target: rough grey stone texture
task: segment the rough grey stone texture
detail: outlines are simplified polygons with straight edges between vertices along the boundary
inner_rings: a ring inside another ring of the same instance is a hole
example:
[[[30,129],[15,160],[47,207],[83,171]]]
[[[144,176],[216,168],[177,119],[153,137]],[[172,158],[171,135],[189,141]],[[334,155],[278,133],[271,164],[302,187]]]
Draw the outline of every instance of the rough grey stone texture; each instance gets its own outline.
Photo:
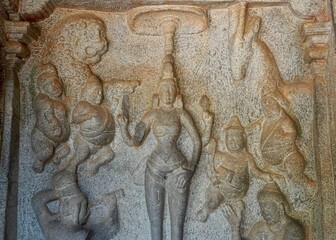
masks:
[[[20,118],[11,117],[12,102],[6,103],[5,122],[2,143],[9,143],[12,136],[11,124],[20,119],[19,129],[13,131],[20,132],[19,154],[17,239],[45,239],[31,204],[32,197],[38,192],[51,188],[54,173],[67,164],[65,160],[60,166],[48,162],[41,173],[36,173],[32,168],[36,155],[31,146],[32,132],[36,123],[35,98],[40,93],[36,81],[41,62],[53,58],[46,53],[61,51],[52,40],[63,26],[56,25],[66,19],[66,24],[82,17],[94,15],[104,23],[108,49],[104,50],[96,64],[81,63],[78,52],[73,61],[68,60],[75,55],[64,55],[63,62],[54,62],[64,86],[65,96],[81,95],[78,87],[71,92],[71,83],[88,81],[86,77],[96,77],[104,84],[104,106],[108,106],[115,123],[115,135],[105,144],[110,158],[98,163],[98,174],[93,174],[89,156],[80,160],[78,154],[70,160],[83,163],[77,168],[79,187],[90,203],[94,203],[103,195],[122,189],[125,196],[109,201],[112,219],[111,224],[113,231],[105,233],[102,226],[101,231],[102,236],[110,235],[110,239],[150,239],[150,226],[146,206],[144,183],[146,163],[156,146],[156,136],[152,130],[143,144],[136,148],[127,146],[120,127],[117,123],[118,115],[123,111],[129,115],[129,135],[137,134],[136,127],[146,112],[155,107],[155,94],[159,94],[163,67],[162,60],[170,50],[163,36],[152,36],[141,34],[131,27],[130,12],[124,11],[134,7],[131,3],[115,4],[105,3],[103,10],[99,2],[93,7],[88,2],[68,1],[55,1],[54,5],[47,1],[41,1],[37,4],[23,0],[20,9],[25,19],[36,20],[47,18],[34,24],[41,30],[39,39],[27,45],[32,54],[20,71]],[[329,28],[327,16],[321,13],[324,3],[312,1],[304,7],[300,1],[290,1],[291,10],[285,0],[279,4],[252,4],[247,6],[247,16],[257,16],[261,19],[260,32],[255,38],[266,45],[276,61],[270,69],[254,47],[249,56],[245,79],[234,81],[234,70],[244,59],[240,59],[237,65],[232,64],[233,49],[232,40],[238,27],[237,5],[215,3],[210,6],[206,0],[193,3],[206,8],[207,27],[196,33],[188,35],[178,31],[168,36],[173,37],[173,54],[175,83],[183,97],[183,106],[178,107],[189,112],[199,134],[203,136],[207,128],[205,116],[198,100],[206,94],[211,105],[207,110],[214,117],[210,137],[216,139],[218,152],[226,152],[224,126],[232,116],[238,116],[243,126],[247,129],[264,116],[262,102],[264,96],[262,91],[265,75],[278,67],[284,86],[296,86],[282,94],[290,103],[291,119],[298,120],[299,128],[286,128],[298,132],[292,135],[293,144],[304,157],[304,174],[315,182],[320,191],[314,198],[313,205],[291,206],[295,210],[303,210],[304,214],[294,211],[285,212],[286,219],[297,219],[303,227],[308,237],[331,239],[327,234],[333,221],[325,213],[333,203],[328,197],[335,189],[328,169],[333,167],[331,160],[326,161],[330,150],[327,125],[328,99],[319,97],[327,94],[324,83],[330,80],[324,74],[325,58],[323,49],[314,50],[314,46],[324,44]],[[220,208],[211,213],[205,223],[199,222],[195,216],[207,199],[206,191],[211,182],[208,171],[211,166],[208,153],[204,147],[191,182],[187,211],[184,223],[184,239],[234,239],[230,223]],[[243,199],[245,207],[240,228],[241,235],[247,235],[259,222],[266,230],[270,225],[263,222],[266,217],[261,212],[257,197],[267,182],[250,175],[248,191]],[[7,176],[9,159],[10,146],[2,144],[0,173],[1,195],[0,216],[5,217],[8,180]],[[246,146],[258,166],[262,160],[260,141],[264,129],[262,125],[248,134]],[[194,144],[187,130],[183,129],[176,144],[187,159],[191,159]],[[72,154],[83,145],[76,137],[81,134],[81,125],[70,121],[71,135],[68,141]],[[168,203],[165,199],[163,237],[170,240],[171,230]],[[307,16],[316,14],[321,27],[306,27],[314,21]],[[277,182],[281,191],[300,190],[303,185],[284,187]],[[98,144],[88,145],[92,156],[101,150]],[[77,102],[71,98],[69,105],[69,116],[73,119],[72,112]],[[92,93],[82,99],[93,97],[96,85],[92,84]],[[86,48],[84,55],[95,47],[93,43]],[[174,11],[182,11],[185,7],[177,6]],[[56,6],[72,7],[64,10]],[[4,232],[5,226],[0,224],[0,230]],[[103,105],[90,103],[102,109]],[[6,85],[7,96],[11,87]],[[80,6],[87,10],[75,10]],[[75,72],[83,64],[82,71]],[[102,114],[102,110],[97,110],[97,115]],[[320,226],[316,230],[313,222]],[[122,10],[115,12],[107,12],[116,9]],[[162,4],[156,0],[155,5]]]

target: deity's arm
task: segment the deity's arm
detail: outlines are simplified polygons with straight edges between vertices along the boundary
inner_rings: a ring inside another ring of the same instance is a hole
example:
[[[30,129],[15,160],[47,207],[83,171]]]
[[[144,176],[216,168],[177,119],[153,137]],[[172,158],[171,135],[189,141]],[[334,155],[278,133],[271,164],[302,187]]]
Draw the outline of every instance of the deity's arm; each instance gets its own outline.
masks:
[[[131,147],[133,146],[133,142],[132,137],[129,132],[128,127],[128,119],[123,115],[118,115],[117,119],[121,129],[121,133],[124,141],[127,145]]]
[[[205,111],[203,115],[204,115],[204,118],[202,120],[204,127],[203,134],[201,140],[202,138],[202,143],[203,147],[207,146],[210,142],[211,137],[212,133],[212,129],[214,121],[214,116],[211,112],[207,111]]]
[[[283,133],[282,133],[284,138],[291,139],[294,143],[297,137],[297,132],[296,127],[293,120],[288,116],[289,117],[284,120],[283,119],[282,128]]]
[[[217,140],[214,138],[212,138],[206,148],[206,152],[208,156],[209,162],[210,163],[208,163],[211,169],[211,173],[212,171],[214,174],[216,167],[216,162],[215,164],[218,154],[219,156],[219,153],[217,149]]]
[[[85,199],[80,203],[79,207],[78,220],[78,224],[83,225],[81,224],[85,224],[86,218],[87,220],[88,210],[88,203],[86,199]]]
[[[248,165],[250,174],[253,176],[263,180],[267,182],[271,181],[271,176],[270,174],[263,171],[258,168],[252,156],[251,155],[248,159]]]
[[[153,110],[149,110],[142,118],[140,122],[136,125],[134,135],[133,137],[129,132],[128,127],[129,123],[128,122],[128,118],[124,115],[119,115],[118,118],[118,122],[121,128],[122,137],[123,137],[125,143],[129,146],[140,146],[149,134],[153,119],[154,115],[154,114]]]
[[[191,160],[187,164],[186,168],[192,171],[194,171],[200,157],[201,149],[202,145],[200,137],[195,124],[192,118],[188,112],[184,110],[183,110],[180,117],[182,125],[186,129],[192,140],[194,145],[193,147],[193,151]]]
[[[136,126],[133,138],[133,142],[135,146],[140,146],[149,134],[153,119],[153,113],[154,112],[150,111],[146,113],[141,120]]]

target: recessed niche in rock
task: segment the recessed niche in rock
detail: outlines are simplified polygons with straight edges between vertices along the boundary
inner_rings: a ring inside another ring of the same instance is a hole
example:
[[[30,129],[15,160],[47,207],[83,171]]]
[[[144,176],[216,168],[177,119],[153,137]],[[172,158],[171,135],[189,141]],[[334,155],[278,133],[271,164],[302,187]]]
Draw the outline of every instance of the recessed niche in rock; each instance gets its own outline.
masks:
[[[334,152],[335,54],[332,2],[310,0],[303,3],[294,0],[258,1],[108,1],[41,1],[20,0],[0,3],[0,17],[1,83],[2,130],[0,172],[0,234],[0,239],[79,239],[141,239],[161,240],[166,239],[336,239],[335,218]]]

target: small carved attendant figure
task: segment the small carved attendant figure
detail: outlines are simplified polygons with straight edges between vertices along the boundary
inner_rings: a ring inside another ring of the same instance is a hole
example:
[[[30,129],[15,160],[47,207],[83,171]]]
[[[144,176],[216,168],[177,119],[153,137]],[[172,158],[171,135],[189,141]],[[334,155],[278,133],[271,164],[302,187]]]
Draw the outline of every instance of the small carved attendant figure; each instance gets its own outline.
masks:
[[[124,139],[129,146],[140,146],[152,129],[157,141],[157,146],[148,160],[145,175],[145,194],[147,207],[151,228],[151,232],[152,240],[161,240],[163,237],[163,225],[165,198],[165,194],[168,193],[168,202],[170,214],[171,230],[171,240],[181,240],[183,237],[183,227],[187,207],[190,181],[200,156],[201,146],[200,138],[193,120],[189,113],[182,108],[182,100],[180,95],[178,95],[178,87],[174,75],[171,55],[167,55],[165,59],[163,69],[159,92],[159,106],[154,107],[147,112],[136,127],[134,137],[130,136],[128,130],[128,119],[124,116],[119,116],[118,121],[121,126]],[[177,147],[177,141],[181,132],[182,126],[186,129],[190,136],[194,144],[192,157],[189,162]]]
[[[261,126],[262,128],[260,148],[264,163],[260,168],[264,171],[270,173],[271,175],[279,185],[281,189],[288,198],[291,204],[292,203],[294,208],[300,207],[300,205],[311,199],[308,198],[315,196],[315,182],[308,178],[305,174],[305,160],[303,156],[296,146],[297,130],[293,120],[284,110],[280,105],[276,98],[272,96],[264,96],[262,100],[262,105],[265,118],[262,122]],[[285,180],[285,184],[281,184],[283,180]],[[282,179],[278,177],[282,175]]]
[[[102,99],[102,95],[101,86],[97,86],[95,81],[90,87],[90,81],[88,80],[85,87],[90,90],[84,96],[86,100],[78,103],[74,109],[72,115],[72,122],[79,125],[79,131],[74,140],[74,146],[75,152],[74,156],[70,159],[66,168],[71,171],[76,171],[78,165],[91,157],[90,162],[92,165],[91,169],[93,174],[98,173],[100,166],[113,160],[115,154],[109,144],[113,141],[115,132],[115,124],[112,115],[104,104],[101,103]]]
[[[264,173],[257,169],[251,154],[245,149],[245,132],[240,122],[238,117],[232,117],[227,125],[225,138],[227,151],[221,152],[217,150],[213,158],[211,184],[207,190],[206,197],[206,201],[202,208],[196,215],[197,219],[202,222],[206,221],[210,213],[217,209],[221,205],[223,206],[222,210],[230,223],[232,228],[233,239],[240,239],[240,227],[244,206],[243,199],[245,196],[249,187],[249,176],[250,172],[259,177],[269,179],[269,175]]]
[[[56,173],[53,180],[53,190],[46,190],[38,192],[32,199],[32,205],[38,221],[47,240],[62,240],[66,239],[77,240],[89,240],[91,234],[89,230],[83,227],[87,220],[89,215],[88,204],[87,200],[83,193],[79,189],[75,173],[65,171]],[[58,211],[55,213],[49,209],[48,204],[55,201],[58,201]]]
[[[285,197],[279,190],[276,185],[272,184],[267,184],[259,193],[257,198],[260,206],[262,217],[263,215],[264,220],[256,223],[249,232],[247,239],[254,240],[304,240],[304,234],[303,227],[298,223],[287,215],[286,212],[288,209],[288,203]]]
[[[37,172],[42,172],[44,169],[45,163],[55,155],[54,159],[57,163],[62,158],[69,154],[70,150],[69,146],[65,144],[61,144],[68,140],[70,133],[70,126],[68,120],[67,108],[65,103],[62,98],[63,94],[63,86],[58,76],[56,69],[52,64],[41,66],[43,72],[37,77],[37,85],[40,92],[36,97],[34,106],[36,117],[36,122],[31,137],[33,150],[36,154],[36,159],[32,168]]]
[[[74,159],[70,161],[70,170],[75,170],[75,168],[86,160],[91,156],[91,163],[94,165],[92,170],[94,174],[98,173],[100,166],[112,161],[114,157],[114,153],[112,149],[109,145],[113,141],[115,128],[113,118],[106,107],[102,106],[95,106],[83,101],[78,103],[73,113],[73,122],[80,125],[80,131],[76,136],[74,141],[75,155]]]

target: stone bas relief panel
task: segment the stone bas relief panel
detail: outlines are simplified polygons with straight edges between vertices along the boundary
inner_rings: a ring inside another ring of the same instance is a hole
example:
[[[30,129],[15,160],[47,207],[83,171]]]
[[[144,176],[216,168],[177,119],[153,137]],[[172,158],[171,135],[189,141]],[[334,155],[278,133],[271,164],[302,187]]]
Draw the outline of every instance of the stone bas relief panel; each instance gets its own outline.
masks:
[[[41,37],[29,45],[31,56],[19,74],[23,89],[22,108],[24,134],[21,139],[19,187],[18,239],[251,239],[313,239],[316,235],[313,228],[316,213],[318,186],[314,146],[315,92],[310,66],[305,61],[305,50],[301,34],[303,26],[315,20],[297,18],[287,5],[264,6],[239,3],[224,7],[206,9],[201,7],[182,5],[158,5],[133,8],[126,12],[105,12],[57,8],[50,17],[34,24],[41,30]]]

